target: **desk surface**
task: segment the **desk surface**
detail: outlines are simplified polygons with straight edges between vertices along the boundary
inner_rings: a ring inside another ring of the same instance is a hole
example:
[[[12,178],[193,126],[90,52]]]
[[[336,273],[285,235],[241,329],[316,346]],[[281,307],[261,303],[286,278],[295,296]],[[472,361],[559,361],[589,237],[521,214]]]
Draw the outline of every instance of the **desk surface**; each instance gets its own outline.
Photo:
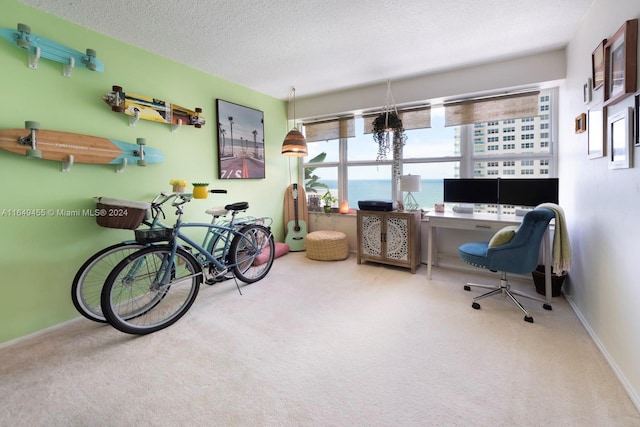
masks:
[[[430,211],[426,213],[425,218],[432,219],[446,219],[472,221],[487,221],[498,222],[506,224],[517,223],[521,223],[524,217],[525,216],[517,216],[513,214],[482,213],[461,213],[450,211],[440,212]]]
[[[433,242],[436,227],[447,228],[496,232],[501,228],[508,225],[517,225],[523,222],[524,216],[518,216],[511,214],[483,213],[461,213],[450,211],[440,212],[430,211],[425,214],[425,219],[428,219],[429,228],[427,258],[427,279],[431,280],[431,275],[432,265],[437,265],[437,249]],[[551,276],[550,272],[551,258],[551,252],[549,232],[555,220],[552,219],[550,225],[547,229],[542,246],[546,273],[545,280],[546,299],[550,302],[551,294]]]

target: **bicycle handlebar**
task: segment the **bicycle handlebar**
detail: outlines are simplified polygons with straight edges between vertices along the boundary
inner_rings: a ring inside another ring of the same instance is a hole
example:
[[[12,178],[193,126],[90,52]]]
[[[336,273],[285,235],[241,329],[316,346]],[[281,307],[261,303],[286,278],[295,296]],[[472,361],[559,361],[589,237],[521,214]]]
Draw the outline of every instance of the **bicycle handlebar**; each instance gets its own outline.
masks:
[[[192,200],[193,197],[192,194],[174,193],[169,193],[162,191],[157,195],[155,196],[151,203],[152,215],[155,218],[158,213],[162,213],[163,218],[167,218],[166,217],[162,209],[162,205],[168,201],[174,199],[171,206],[178,207]],[[222,189],[213,189],[208,191],[213,194],[226,194],[228,190]]]

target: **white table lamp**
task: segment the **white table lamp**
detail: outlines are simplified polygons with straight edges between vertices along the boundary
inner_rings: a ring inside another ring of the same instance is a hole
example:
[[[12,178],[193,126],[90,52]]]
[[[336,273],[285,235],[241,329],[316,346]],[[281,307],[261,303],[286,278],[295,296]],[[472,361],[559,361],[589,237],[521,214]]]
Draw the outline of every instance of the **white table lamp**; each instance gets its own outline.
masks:
[[[401,191],[407,192],[404,201],[404,206],[406,210],[417,210],[419,207],[419,205],[412,193],[421,191],[421,175],[412,175],[410,174],[401,176],[400,187]]]

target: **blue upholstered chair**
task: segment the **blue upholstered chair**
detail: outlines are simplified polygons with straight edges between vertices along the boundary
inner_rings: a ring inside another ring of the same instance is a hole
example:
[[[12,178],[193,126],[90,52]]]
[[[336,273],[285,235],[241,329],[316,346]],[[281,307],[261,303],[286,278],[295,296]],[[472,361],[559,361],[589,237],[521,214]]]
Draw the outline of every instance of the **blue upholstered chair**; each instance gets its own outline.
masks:
[[[500,285],[489,285],[469,283],[463,287],[469,292],[473,286],[491,290],[490,291],[474,298],[471,306],[475,309],[480,309],[480,304],[476,301],[490,296],[500,294],[511,299],[525,314],[524,320],[533,324],[533,318],[529,313],[515,297],[515,295],[544,303],[543,308],[551,310],[551,305],[541,298],[535,297],[511,288],[507,279],[507,273],[518,274],[527,274],[536,269],[539,258],[541,242],[548,224],[555,215],[553,211],[545,208],[539,208],[531,211],[526,214],[520,226],[512,232],[512,238],[503,236],[510,230],[496,233],[491,242],[472,242],[463,244],[459,248],[459,255],[462,260],[472,265],[501,273]],[[499,242],[505,239],[506,243]]]

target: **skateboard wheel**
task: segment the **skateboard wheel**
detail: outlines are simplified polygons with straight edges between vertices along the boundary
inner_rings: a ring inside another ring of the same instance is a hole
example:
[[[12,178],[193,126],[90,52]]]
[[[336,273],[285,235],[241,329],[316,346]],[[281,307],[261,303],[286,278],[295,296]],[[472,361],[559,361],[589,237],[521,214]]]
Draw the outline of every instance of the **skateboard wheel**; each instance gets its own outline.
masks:
[[[141,145],[146,145],[146,139],[144,138],[137,138],[136,143],[136,144]]]
[[[111,108],[113,112],[123,113],[125,111],[125,107],[119,106],[112,106]]]
[[[36,130],[40,129],[40,123],[35,121],[25,121],[25,128],[28,129],[32,130]]]
[[[86,66],[89,70],[94,71],[96,71],[96,64],[92,62],[88,61],[86,64]]]
[[[26,25],[27,24],[18,23],[17,28],[18,31],[28,33],[26,34],[30,34],[31,32],[30,26]]]
[[[122,87],[118,86],[114,86],[116,85],[112,86],[112,91],[115,92],[123,92],[123,91]]]
[[[90,48],[86,49],[86,55],[90,57],[94,57],[94,59],[97,55],[96,56],[96,51],[93,49],[88,49]]]
[[[197,113],[201,113],[202,111],[202,109],[198,107],[196,109],[195,107],[195,112]]]
[[[38,159],[42,158],[42,154],[41,150],[33,149],[27,149],[26,154],[26,156],[27,158]]]
[[[141,160],[137,160],[138,167],[139,166],[145,166],[147,165],[147,161],[143,159],[139,159]]]
[[[197,128],[201,128],[202,126],[202,125],[198,123],[193,125],[195,126],[193,127]]]

